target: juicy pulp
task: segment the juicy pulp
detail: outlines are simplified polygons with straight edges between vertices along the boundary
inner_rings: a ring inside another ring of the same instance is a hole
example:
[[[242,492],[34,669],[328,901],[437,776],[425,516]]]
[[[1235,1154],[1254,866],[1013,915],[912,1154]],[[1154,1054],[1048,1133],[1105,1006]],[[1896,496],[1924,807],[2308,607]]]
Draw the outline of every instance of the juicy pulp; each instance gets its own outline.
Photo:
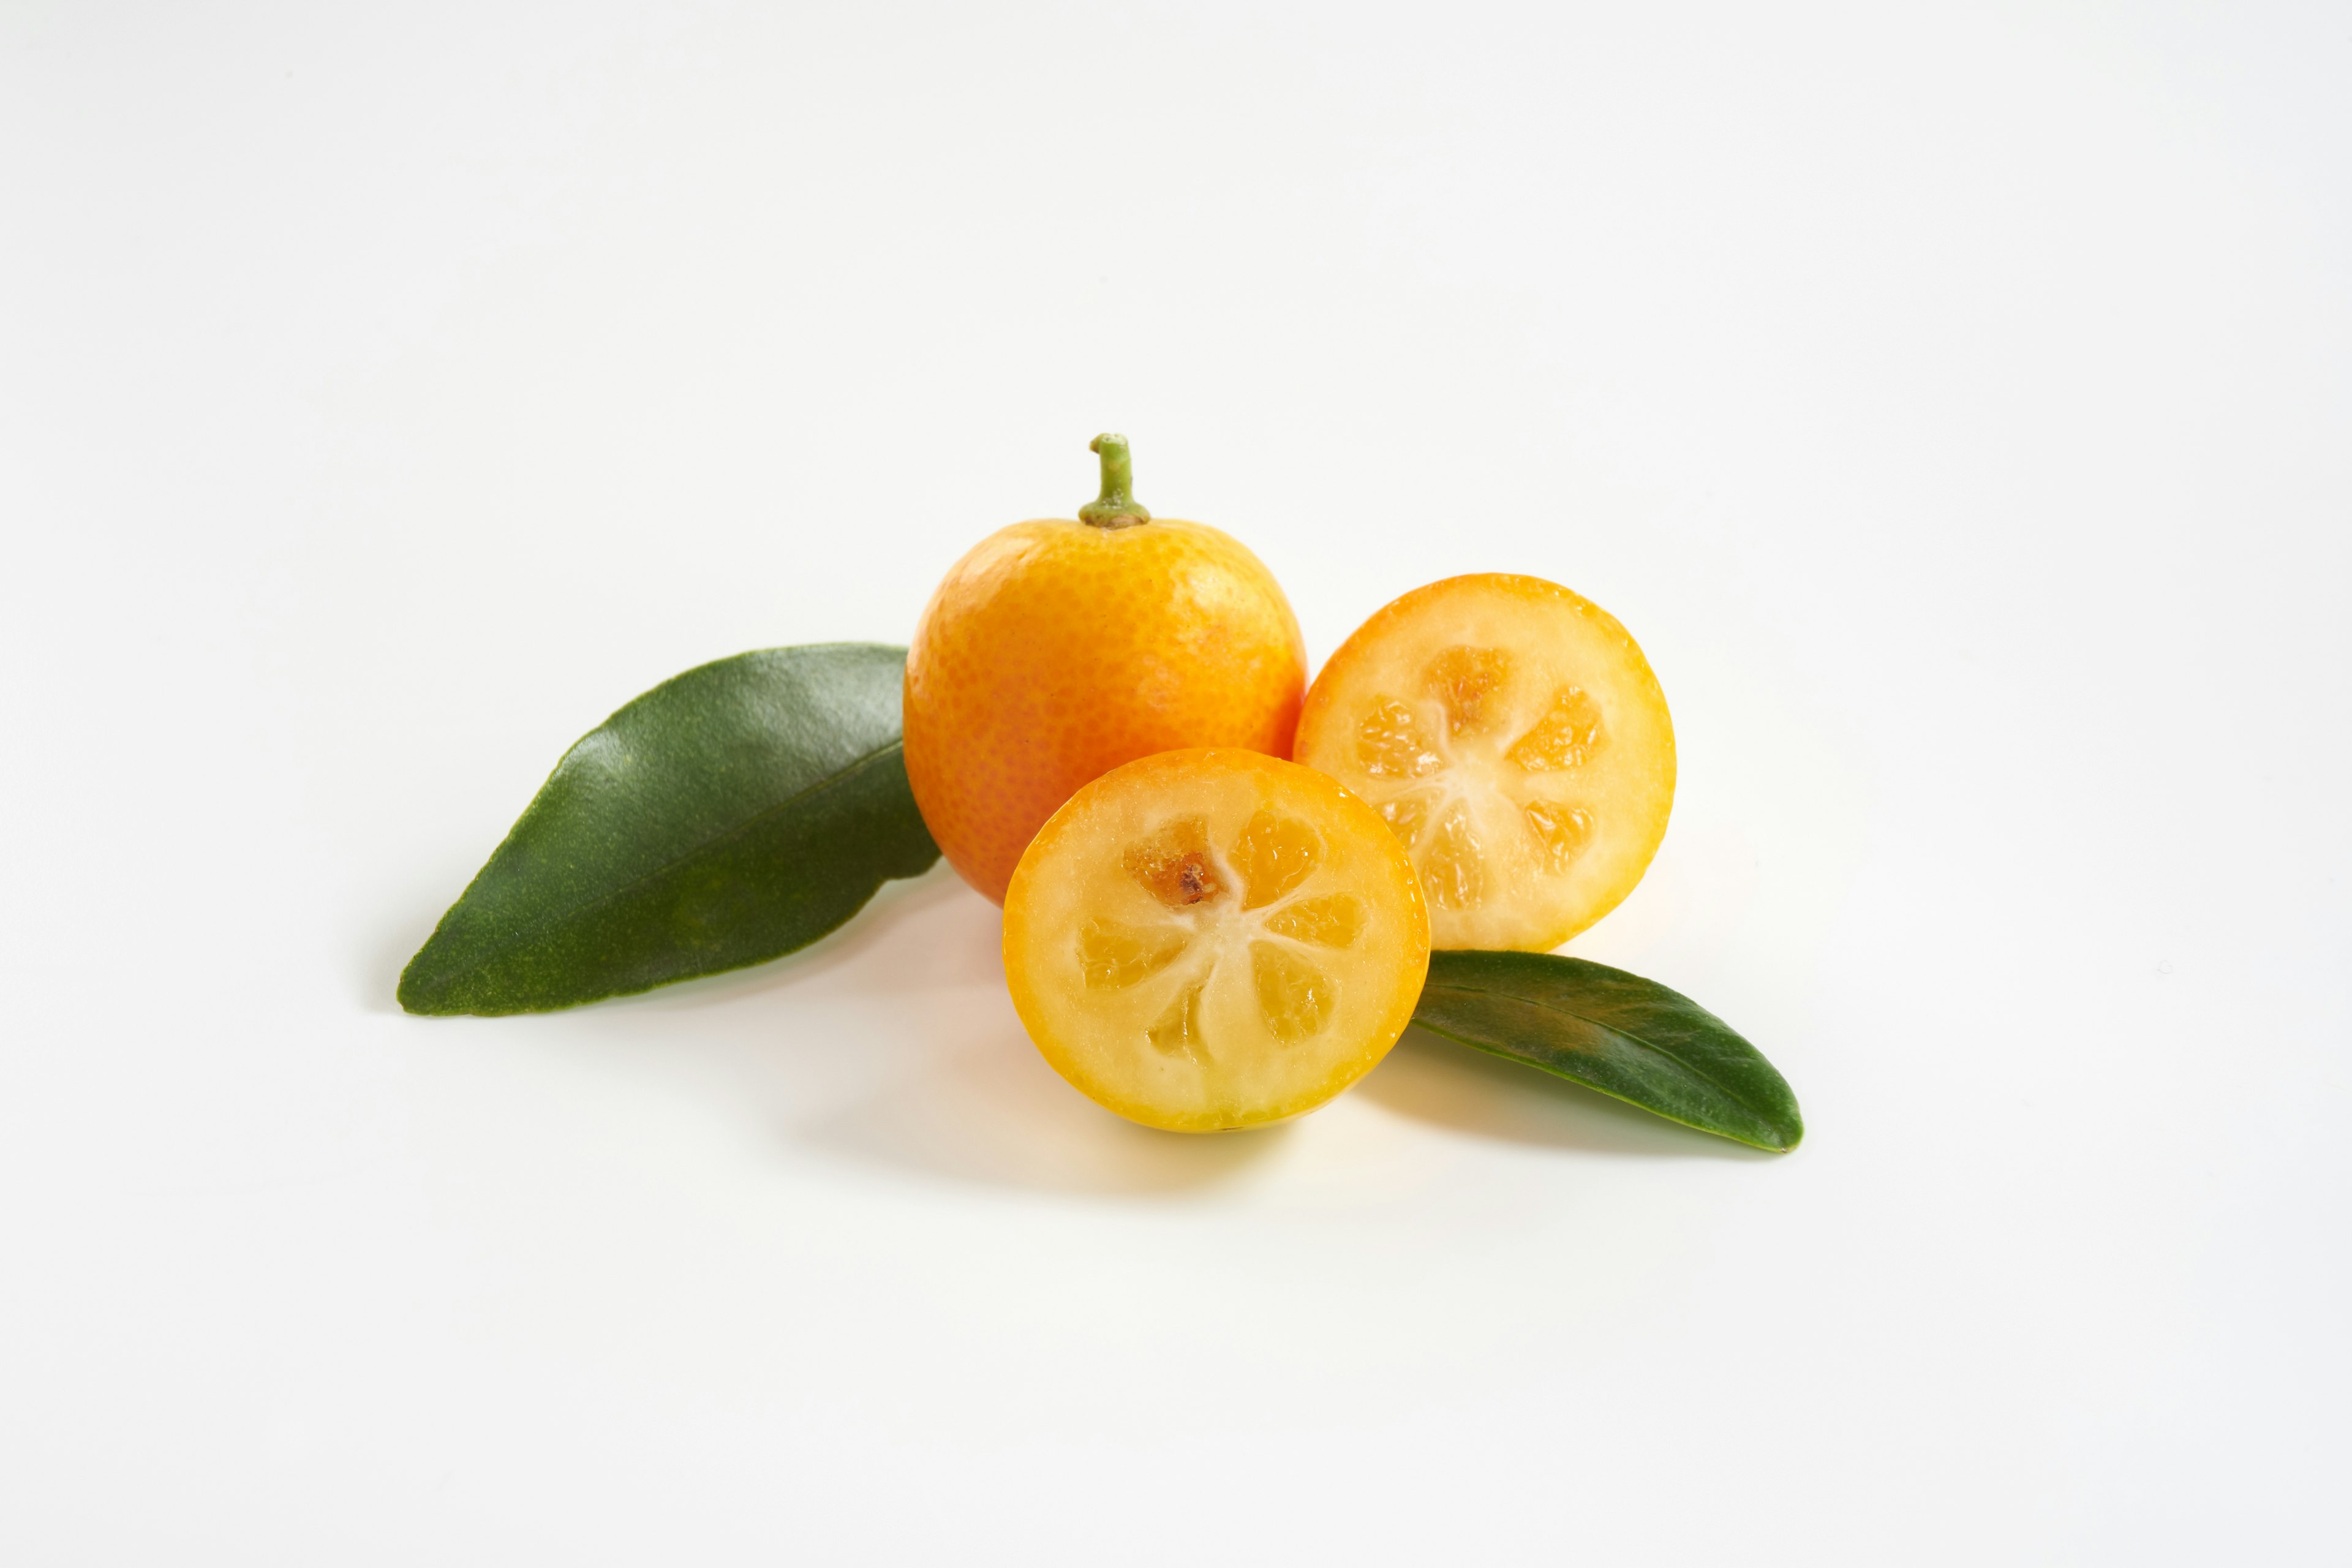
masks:
[[[1428,921],[1402,847],[1368,805],[1315,771],[1247,751],[1202,750],[1161,753],[1118,769],[1082,790],[1041,830],[1015,869],[1006,900],[1003,958],[1015,1006],[1045,1058],[1079,1089],[1121,1115],[1160,1128],[1192,1131],[1253,1125],[1304,1112],[1340,1091],[1381,1058],[1410,1020],[1427,966]]]
[[[1299,762],[1328,773],[1373,805],[1407,847],[1429,905],[1435,947],[1547,951],[1594,922],[1630,893],[1662,842],[1675,788],[1675,743],[1665,700],[1638,646],[1613,617],[1568,589],[1535,577],[1483,574],[1445,580],[1408,594],[1373,616],[1330,659],[1309,691],[1293,752]]]

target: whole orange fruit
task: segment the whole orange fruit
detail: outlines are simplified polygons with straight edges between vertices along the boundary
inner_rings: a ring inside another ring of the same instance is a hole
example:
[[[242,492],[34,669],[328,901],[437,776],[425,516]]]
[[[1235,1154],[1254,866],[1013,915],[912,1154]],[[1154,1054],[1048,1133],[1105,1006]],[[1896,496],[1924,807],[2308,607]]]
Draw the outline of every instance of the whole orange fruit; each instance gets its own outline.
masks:
[[[1090,445],[1100,457],[1103,492],[1074,520],[1027,521],[999,530],[955,563],[929,602],[912,638],[904,687],[905,763],[916,802],[946,858],[973,887],[1001,905],[1022,852],[1050,816],[1082,786],[1127,762],[1178,748],[1235,747],[1287,759],[1305,687],[1304,650],[1295,615],[1272,574],[1246,548],[1216,528],[1152,517],[1133,500],[1129,450],[1122,436],[1103,435]]]

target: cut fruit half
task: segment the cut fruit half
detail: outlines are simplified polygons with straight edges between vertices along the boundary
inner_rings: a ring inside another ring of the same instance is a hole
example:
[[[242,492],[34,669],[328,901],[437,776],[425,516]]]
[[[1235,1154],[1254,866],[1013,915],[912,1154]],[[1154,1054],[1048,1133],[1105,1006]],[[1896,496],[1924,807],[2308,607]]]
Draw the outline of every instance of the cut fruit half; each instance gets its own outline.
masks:
[[[1329,773],[1374,805],[1407,847],[1427,900],[1436,948],[1549,951],[1614,909],[1641,879],[1663,838],[1672,804],[1676,768],[1671,721],[1663,693],[1638,646],[1612,616],[1570,590],[1536,577],[1493,574],[1454,577],[1411,592],[1375,614],[1333,655],[1308,692],[1293,753],[1299,762]]]
[[[1427,971],[1430,927],[1412,869],[1399,841],[1369,806],[1321,773],[1247,751],[1197,750],[1163,752],[1118,768],[1080,790],[1041,830],[1020,859],[1006,897],[1003,951],[1010,992],[1026,1028],[1048,1062],[1083,1093],[1126,1118],[1171,1131],[1202,1131],[1258,1125],[1310,1110],[1347,1088],[1383,1057],[1411,1019]]]

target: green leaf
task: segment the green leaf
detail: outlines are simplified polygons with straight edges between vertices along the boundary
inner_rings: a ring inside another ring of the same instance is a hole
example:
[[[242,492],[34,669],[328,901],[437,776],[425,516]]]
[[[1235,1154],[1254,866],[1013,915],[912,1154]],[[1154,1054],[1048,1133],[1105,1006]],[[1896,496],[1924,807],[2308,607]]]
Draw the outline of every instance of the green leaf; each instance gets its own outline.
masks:
[[[1428,978],[1413,1022],[1455,1042],[1538,1068],[1691,1127],[1778,1152],[1793,1149],[1803,1136],[1802,1120],[1790,1086],[1756,1048],[1719,1019],[1678,993],[1623,971],[1567,956],[1507,952],[1433,952]]]
[[[691,669],[635,699],[572,746],[492,857],[402,974],[397,998],[410,1013],[494,1015],[560,1008],[761,962],[803,947],[849,920],[887,879],[919,875],[939,857],[908,790],[900,742],[904,648],[837,643],[751,652]]]

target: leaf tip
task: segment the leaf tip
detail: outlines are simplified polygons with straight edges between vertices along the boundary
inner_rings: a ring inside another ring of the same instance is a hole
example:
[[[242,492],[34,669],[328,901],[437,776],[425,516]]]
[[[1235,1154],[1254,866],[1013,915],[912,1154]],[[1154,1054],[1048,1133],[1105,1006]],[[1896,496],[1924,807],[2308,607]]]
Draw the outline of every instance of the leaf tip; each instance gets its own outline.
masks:
[[[423,962],[433,944],[428,942],[403,970],[396,986],[395,998],[402,1010],[413,1016],[444,1016],[462,1010],[449,1005],[446,986],[434,984],[422,973]]]

